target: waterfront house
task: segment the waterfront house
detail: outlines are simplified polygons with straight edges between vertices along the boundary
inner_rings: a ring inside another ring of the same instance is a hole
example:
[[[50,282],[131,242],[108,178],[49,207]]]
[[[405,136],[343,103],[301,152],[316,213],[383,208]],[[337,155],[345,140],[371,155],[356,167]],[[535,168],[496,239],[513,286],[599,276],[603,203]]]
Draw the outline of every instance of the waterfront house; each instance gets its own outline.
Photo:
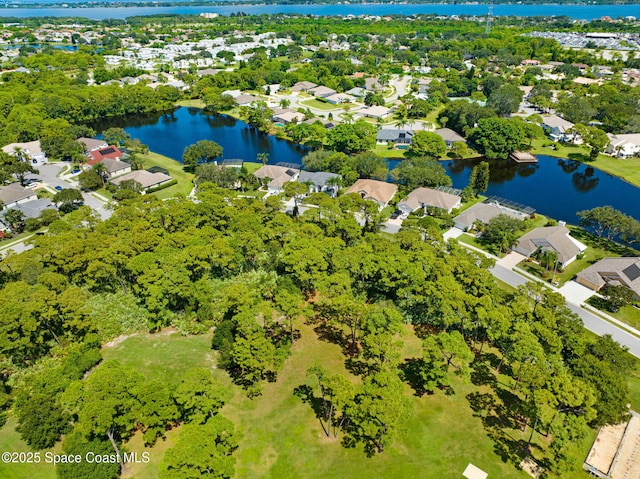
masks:
[[[500,215],[505,215],[519,220],[523,220],[527,218],[527,215],[521,212],[503,206],[497,203],[479,203],[472,206],[454,218],[454,226],[459,229],[465,231],[471,228],[477,220],[485,225],[492,219]]]
[[[413,190],[406,198],[398,204],[398,209],[408,214],[421,209],[425,210],[430,207],[438,208],[450,213],[455,209],[459,208],[461,204],[461,197],[448,193],[442,191],[429,188],[422,187]]]
[[[398,186],[390,183],[369,179],[358,179],[344,194],[355,193],[361,195],[363,199],[377,202],[381,210],[385,207],[397,192]]]
[[[274,165],[264,165],[253,174],[258,180],[265,181],[267,189],[270,194],[278,194],[284,191],[284,184],[290,181],[295,181],[298,177],[300,173],[298,169]]]
[[[577,276],[576,281],[580,284],[595,291],[599,291],[604,287],[608,285],[619,286],[624,286],[632,290],[636,298],[640,298],[640,258],[636,257],[622,257],[620,258],[605,258],[580,272]]]
[[[536,228],[520,238],[514,250],[523,255],[529,257],[538,251],[550,251],[556,253],[559,266],[565,267],[576,259],[577,255],[586,250],[586,246],[570,236],[570,232],[566,226],[562,223],[557,226]]]

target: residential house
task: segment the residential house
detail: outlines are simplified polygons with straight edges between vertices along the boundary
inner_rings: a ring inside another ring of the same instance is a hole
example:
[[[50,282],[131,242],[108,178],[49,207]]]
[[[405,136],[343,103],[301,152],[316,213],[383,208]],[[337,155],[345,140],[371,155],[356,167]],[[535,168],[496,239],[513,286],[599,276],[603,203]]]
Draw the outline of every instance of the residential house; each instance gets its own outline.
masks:
[[[425,209],[431,207],[438,208],[444,210],[448,213],[460,207],[462,199],[458,196],[438,190],[423,187],[415,189],[409,194],[405,200],[401,201],[398,205],[398,209],[407,214],[411,213],[419,209]]]
[[[42,199],[36,199],[15,205],[14,208],[20,211],[24,214],[25,218],[38,218],[43,210],[48,209],[57,210],[56,206],[47,197]]]
[[[401,129],[397,128],[383,128],[378,131],[376,138],[376,142],[380,144],[386,144],[390,142],[397,145],[397,144],[406,145],[411,144],[414,133],[412,130]]]
[[[311,124],[315,124],[313,123],[319,122],[321,123],[323,127],[329,130],[333,129],[336,125],[333,121],[322,118],[319,118],[315,117],[304,121],[304,123]]]
[[[418,89],[418,93],[423,94],[424,94],[428,93],[429,89],[429,85],[433,79],[429,78],[419,78],[417,82]]]
[[[346,93],[337,93],[326,97],[325,98],[325,99],[328,103],[336,105],[336,104],[340,104],[354,102],[356,98]]]
[[[301,171],[297,180],[300,183],[307,183],[311,193],[323,192],[327,194],[331,197],[335,197],[339,189],[339,185],[332,183],[337,179],[341,179],[341,176],[337,174],[326,172],[315,172]]]
[[[307,81],[301,81],[303,82],[298,82],[292,86],[291,91],[294,92],[307,92],[312,89],[318,86],[317,84]]]
[[[236,96],[234,99],[237,105],[240,106],[248,105],[254,102],[260,101],[260,98],[247,94],[243,94]]]
[[[5,186],[0,186],[0,203],[4,204],[4,209],[8,209],[13,208],[20,204],[26,203],[37,199],[36,193],[32,190],[23,187],[18,183],[12,183]]]
[[[372,118],[376,119],[383,118],[391,113],[390,109],[383,106],[372,106],[370,107],[366,107],[359,110],[356,113],[361,116]]]
[[[3,147],[2,150],[9,155],[17,156],[25,160],[31,161],[34,164],[44,164],[47,160],[46,153],[42,150],[39,139],[35,141],[19,143],[12,143]]]
[[[92,166],[96,164],[101,162],[106,159],[113,160],[119,160],[124,157],[124,153],[117,147],[113,146],[108,146],[104,148],[94,150],[90,150],[86,156],[89,158],[86,165]]]
[[[500,215],[505,215],[519,220],[523,220],[527,218],[527,215],[523,213],[503,206],[498,203],[477,203],[466,210],[454,218],[454,226],[459,229],[465,231],[471,228],[477,220],[485,225],[492,219]]]
[[[360,194],[363,199],[377,202],[381,210],[385,207],[397,192],[398,186],[390,183],[369,179],[358,179],[344,194],[355,193]]]
[[[620,134],[616,135],[612,134],[606,134],[609,138],[610,142],[606,150],[607,154],[620,158],[625,158],[625,159],[640,155],[640,134]]]
[[[576,259],[577,255],[586,250],[586,246],[570,236],[570,232],[566,226],[562,223],[557,226],[536,228],[520,238],[514,250],[519,253],[529,257],[539,250],[544,251],[550,251],[556,253],[559,266],[565,267]]]
[[[345,92],[348,94],[353,96],[357,98],[363,98],[366,94],[366,90],[363,88],[359,87],[355,87]]]
[[[285,110],[285,111],[272,115],[272,121],[286,124],[294,122],[298,123],[304,120],[305,116],[304,114],[291,110]]]
[[[284,184],[290,181],[296,181],[301,171],[297,169],[274,165],[264,165],[253,174],[260,180],[268,181],[266,185],[270,194],[277,194],[284,191]]]
[[[79,143],[84,146],[84,151],[85,155],[92,151],[108,148],[108,144],[103,140],[98,139],[81,137],[76,140]]]
[[[104,176],[107,178],[111,178],[128,173],[132,171],[131,164],[118,160],[114,160],[106,158],[99,162],[103,165],[105,169]]]
[[[467,140],[456,132],[448,128],[434,129],[434,133],[438,135],[443,139],[445,143],[447,148],[451,148],[455,142],[461,142],[466,144]]]
[[[379,92],[383,90],[383,87],[381,83],[375,78],[366,78],[365,80],[365,84],[364,88],[368,91],[373,92]]]
[[[544,116],[543,119],[542,128],[552,141],[568,142],[573,143],[577,141],[577,135],[569,131],[576,125],[556,115],[551,115],[549,116]]]
[[[586,287],[598,291],[607,285],[618,286],[625,286],[633,291],[636,298],[640,298],[640,257],[622,257],[620,258],[605,258],[580,272],[577,276],[576,281]]]
[[[143,193],[150,189],[167,183],[172,181],[172,177],[166,174],[159,172],[152,173],[152,172],[144,170],[138,170],[134,171],[131,171],[110,181],[113,185],[119,185],[125,181],[132,180],[140,184]]]
[[[317,98],[324,98],[328,97],[337,93],[336,91],[328,87],[324,86],[316,86],[316,87],[309,89],[308,92]]]

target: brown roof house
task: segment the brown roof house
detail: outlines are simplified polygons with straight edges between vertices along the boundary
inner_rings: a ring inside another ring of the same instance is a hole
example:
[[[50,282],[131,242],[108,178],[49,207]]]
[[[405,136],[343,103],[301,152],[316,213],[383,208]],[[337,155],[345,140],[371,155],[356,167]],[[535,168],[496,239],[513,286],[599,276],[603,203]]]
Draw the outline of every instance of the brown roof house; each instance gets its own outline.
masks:
[[[461,197],[441,191],[429,188],[417,188],[410,193],[407,198],[398,204],[398,209],[408,214],[422,208],[434,207],[442,209],[450,213],[454,209],[459,208],[461,204]]]
[[[621,285],[625,286],[632,290],[637,298],[640,298],[640,258],[636,257],[624,257],[620,258],[607,258],[603,259],[577,274],[576,282],[596,291],[598,291],[606,285],[612,285],[616,286]]]
[[[264,165],[253,174],[260,180],[264,180],[268,179],[267,188],[270,194],[278,194],[284,191],[284,184],[290,181],[295,181],[298,177],[300,173],[300,170],[276,165]]]
[[[558,258],[558,262],[563,268],[576,259],[577,255],[586,250],[586,246],[570,236],[570,232],[563,223],[557,226],[536,228],[520,238],[517,245],[513,250],[528,257],[539,250],[544,251],[551,251],[557,253]]]
[[[454,143],[457,142],[467,143],[466,139],[454,131],[448,128],[434,129],[434,133],[440,136],[445,142],[447,148],[451,148]]]
[[[380,181],[369,179],[358,179],[344,194],[357,193],[361,195],[363,199],[374,201],[379,204],[380,209],[384,208],[394,196],[397,192],[398,186],[396,185]]]

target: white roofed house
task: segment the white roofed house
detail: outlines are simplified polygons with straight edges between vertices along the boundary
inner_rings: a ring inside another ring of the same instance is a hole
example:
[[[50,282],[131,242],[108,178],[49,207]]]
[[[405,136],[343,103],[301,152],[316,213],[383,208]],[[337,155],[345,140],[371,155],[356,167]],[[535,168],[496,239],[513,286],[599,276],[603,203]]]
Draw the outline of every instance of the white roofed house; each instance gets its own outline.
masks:
[[[581,138],[576,133],[572,131],[574,124],[556,115],[551,115],[549,116],[543,116],[542,128],[551,140],[570,143],[581,143]]]
[[[466,143],[467,141],[466,139],[454,131],[448,128],[441,128],[433,131],[442,138],[445,142],[447,148],[451,148],[455,142],[459,142]]]
[[[19,143],[12,143],[3,147],[2,150],[6,153],[13,156],[18,156],[23,160],[32,162],[34,164],[44,164],[47,160],[46,153],[42,150],[39,139],[35,141]]]
[[[150,189],[172,181],[172,177],[166,174],[159,172],[152,172],[144,170],[135,170],[111,180],[110,182],[115,185],[120,185],[123,181],[133,180],[141,186],[143,193]]]
[[[610,142],[605,152],[610,155],[619,158],[627,159],[636,156],[640,156],[640,133],[634,134],[620,134],[616,135],[612,134],[606,134],[609,138]]]
[[[383,118],[391,113],[391,109],[383,106],[373,106],[367,107],[361,109],[356,112],[356,114],[364,117],[375,118],[373,119]]]

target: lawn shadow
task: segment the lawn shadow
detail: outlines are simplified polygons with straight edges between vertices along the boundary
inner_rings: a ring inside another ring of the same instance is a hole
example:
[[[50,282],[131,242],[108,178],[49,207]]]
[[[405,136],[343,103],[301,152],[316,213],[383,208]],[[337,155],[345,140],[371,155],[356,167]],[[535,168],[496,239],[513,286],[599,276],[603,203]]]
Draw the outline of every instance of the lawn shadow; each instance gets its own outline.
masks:
[[[577,161],[584,163],[592,161],[591,160],[589,156],[589,155],[583,153],[579,153],[571,152],[573,153],[568,153],[568,158],[572,160]]]
[[[404,363],[399,366],[402,379],[409,384],[414,391],[414,396],[420,397],[427,393],[423,386],[423,382],[420,376],[420,371],[422,367],[422,359],[416,358],[407,358]]]
[[[478,386],[483,385],[487,385],[495,388],[497,381],[495,374],[489,365],[492,364],[488,361],[476,362],[471,373],[471,380],[474,385]]]
[[[327,416],[328,409],[327,401],[320,397],[316,397],[313,392],[313,390],[309,385],[303,384],[302,385],[295,387],[293,391],[293,395],[300,398],[303,403],[310,405],[326,436],[327,432],[326,427],[323,421]]]

